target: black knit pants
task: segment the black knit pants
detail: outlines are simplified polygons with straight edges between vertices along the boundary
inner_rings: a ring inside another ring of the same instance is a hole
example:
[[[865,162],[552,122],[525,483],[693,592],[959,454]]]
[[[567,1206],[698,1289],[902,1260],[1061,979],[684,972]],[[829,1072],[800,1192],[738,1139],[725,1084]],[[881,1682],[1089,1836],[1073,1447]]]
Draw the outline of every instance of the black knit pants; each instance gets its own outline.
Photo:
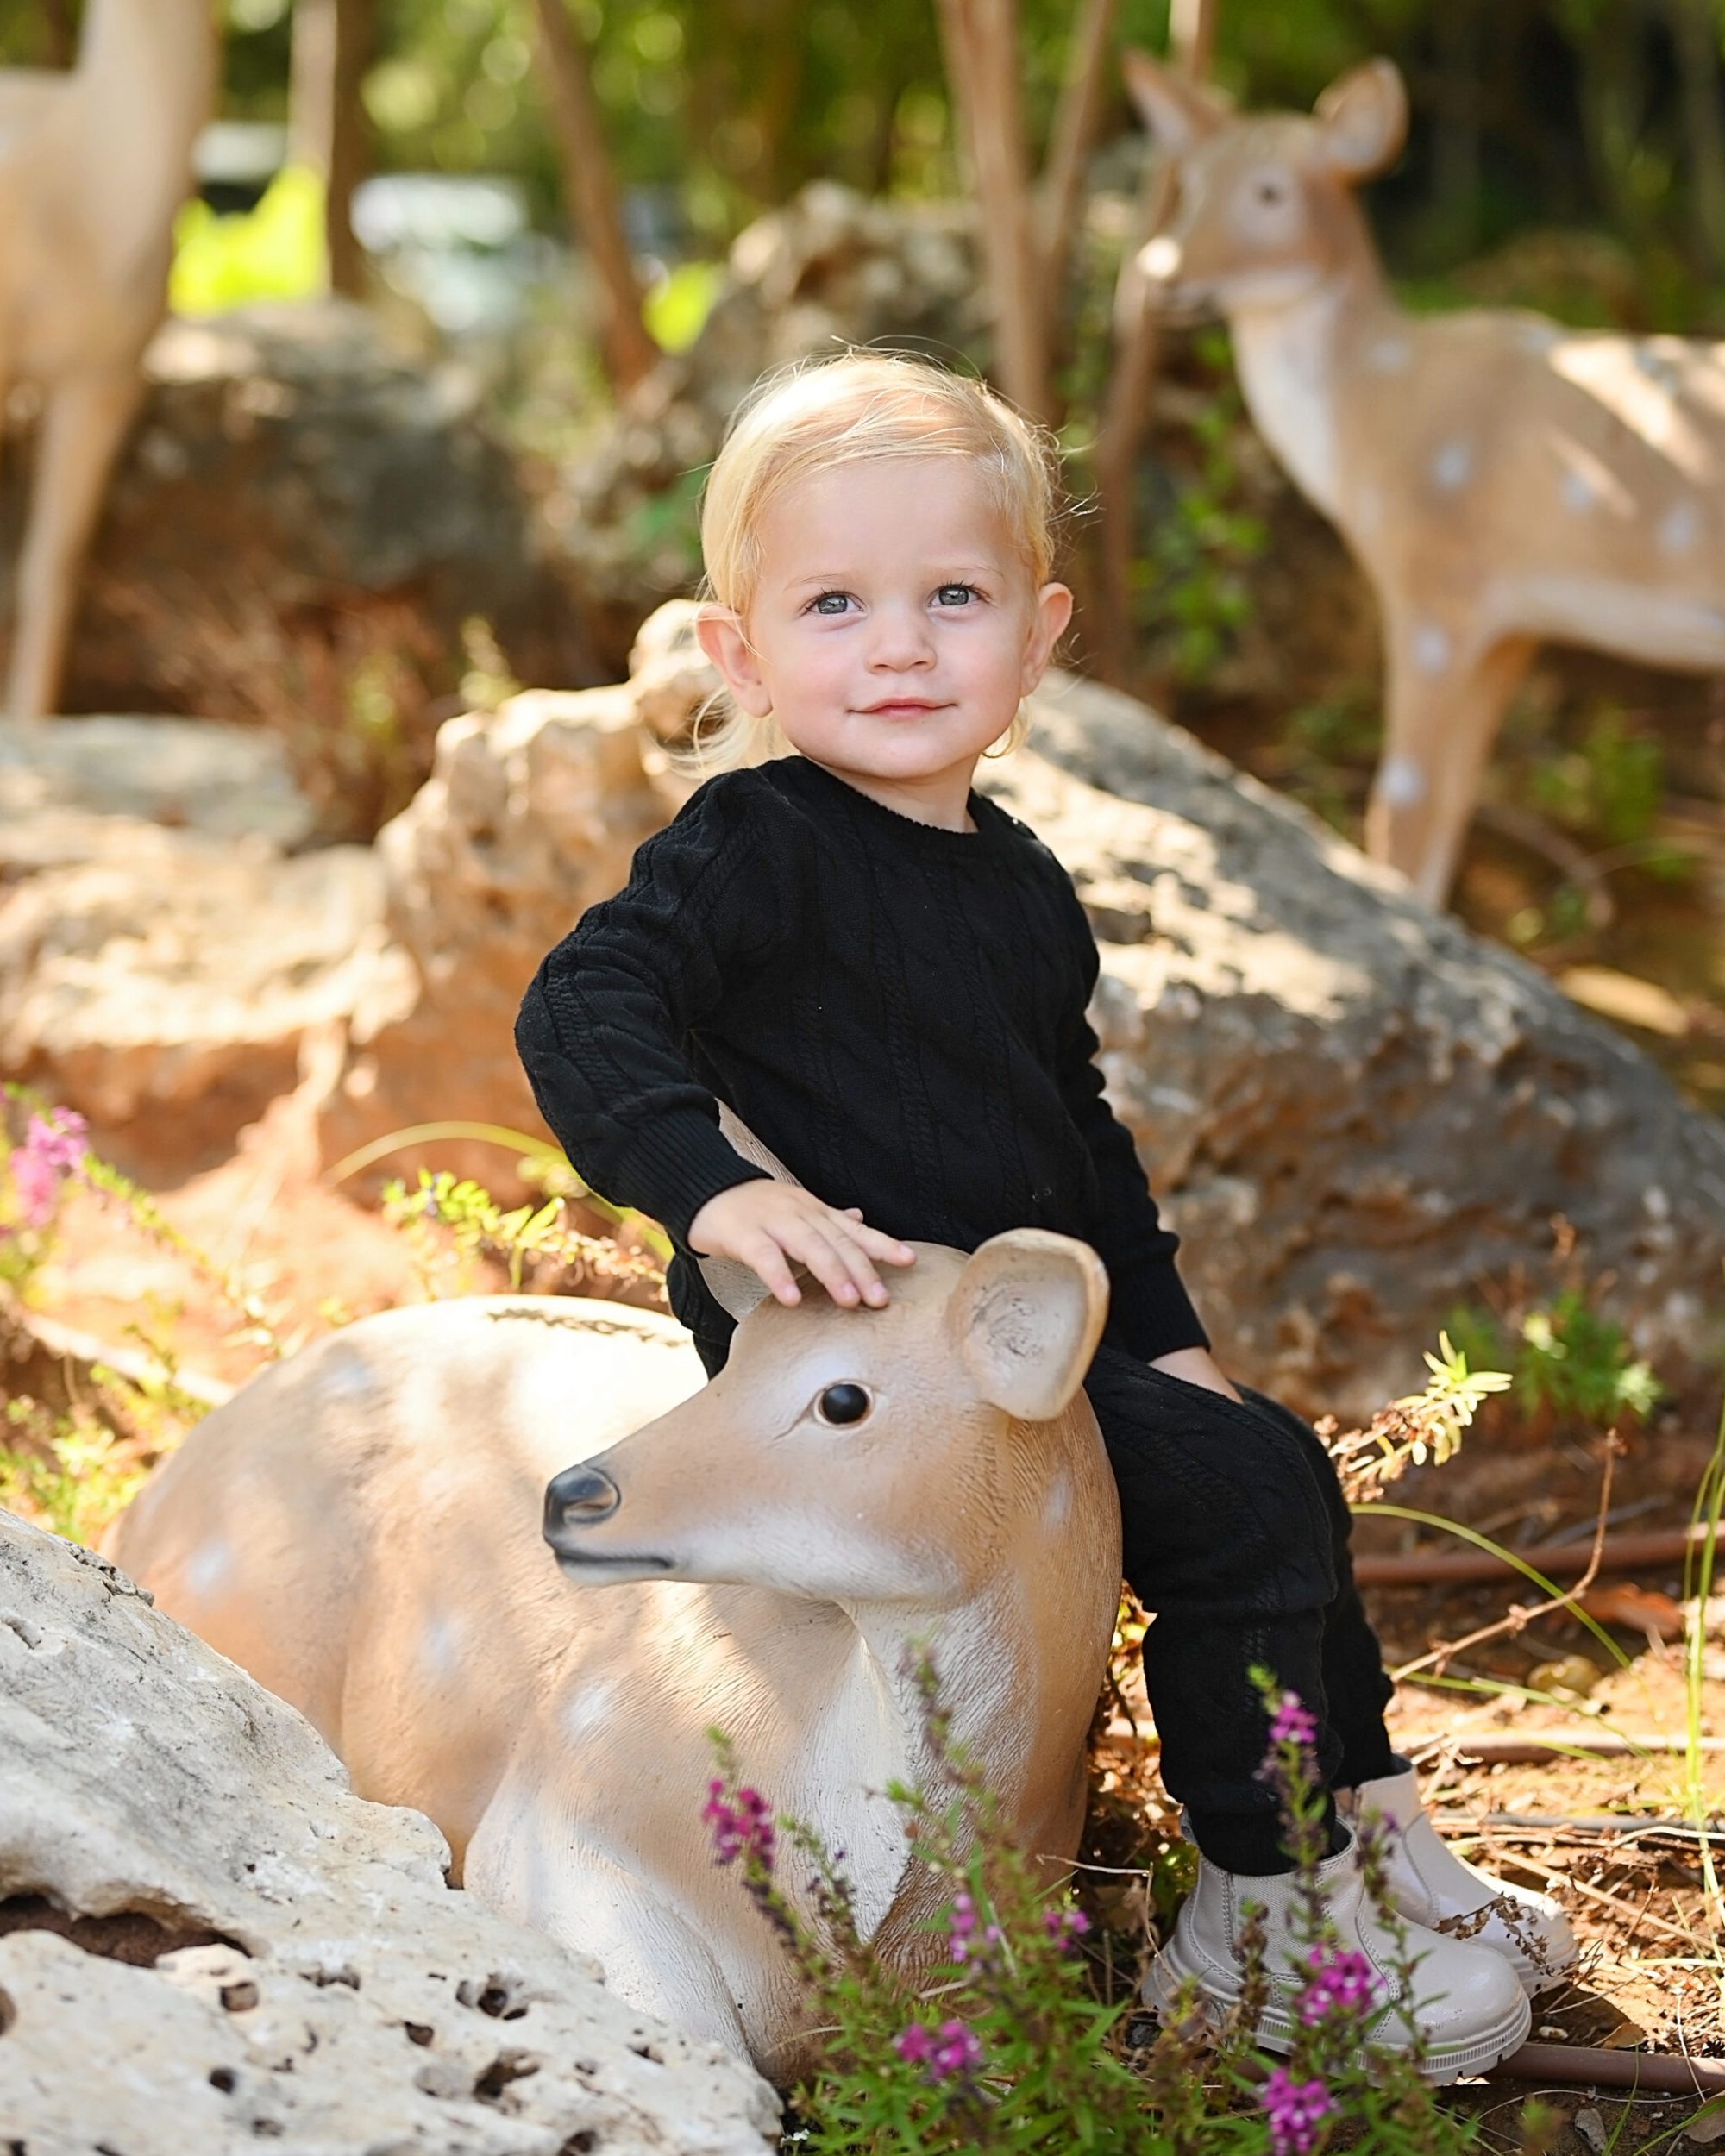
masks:
[[[1345,1788],[1398,1771],[1382,1716],[1392,1689],[1352,1575],[1349,1511],[1329,1457],[1311,1428],[1273,1399],[1244,1388],[1245,1405],[1170,1376],[1104,1341],[1085,1380],[1120,1491],[1125,1577],[1155,1619],[1145,1636],[1144,1662],[1167,1791],[1186,1807],[1191,1832],[1203,1854],[1228,1871],[1262,1874],[1285,1871],[1274,1794],[1255,1777],[1266,1748],[1266,1717],[1248,1672],[1259,1664],[1297,1693],[1319,1719],[1318,1764],[1327,1788]]]
[[[1275,1796],[1256,1777],[1267,1745],[1267,1716],[1248,1672],[1259,1664],[1297,1693],[1319,1720],[1319,1764],[1327,1788],[1345,1788],[1398,1771],[1382,1717],[1392,1689],[1352,1576],[1348,1510],[1329,1457],[1310,1427],[1271,1398],[1248,1390],[1245,1405],[1160,1371],[1104,1340],[1085,1381],[1120,1491],[1124,1576],[1154,1618],[1145,1636],[1144,1661],[1167,1791],[1184,1806],[1200,1851],[1227,1871],[1259,1875],[1287,1871]],[[709,1376],[727,1360],[730,1338],[695,1335]]]

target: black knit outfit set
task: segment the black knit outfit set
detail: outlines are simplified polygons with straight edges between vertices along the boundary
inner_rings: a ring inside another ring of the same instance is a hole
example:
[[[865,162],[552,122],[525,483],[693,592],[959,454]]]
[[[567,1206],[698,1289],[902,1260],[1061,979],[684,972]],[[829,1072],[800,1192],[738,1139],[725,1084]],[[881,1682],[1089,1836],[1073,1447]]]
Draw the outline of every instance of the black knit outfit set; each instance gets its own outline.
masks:
[[[1044,1226],[1089,1242],[1110,1275],[1110,1316],[1085,1382],[1120,1490],[1126,1578],[1155,1617],[1144,1656],[1165,1782],[1205,1854],[1228,1871],[1283,1871],[1273,1796],[1256,1777],[1267,1726],[1248,1670],[1267,1666],[1320,1714],[1320,1762],[1328,1787],[1347,1786],[1397,1771],[1382,1719],[1390,1687],[1352,1576],[1348,1513],[1324,1448],[1297,1416],[1256,1392],[1243,1405],[1149,1367],[1149,1358],[1208,1342],[1174,1267],[1176,1238],[1160,1222],[1131,1137],[1106,1104],[1088,1014],[1099,955],[1070,878],[1027,826],[973,791],[969,833],[931,826],[888,809],[806,757],[794,755],[712,778],[637,853],[626,889],[589,910],[542,965],[521,1006],[517,1043],[544,1119],[590,1188],[663,1224],[675,1248],[668,1290],[711,1376],[724,1364],[733,1322],[707,1291],[687,1240],[691,1220],[717,1193],[761,1175],[719,1135],[716,1102],[723,1098],[809,1190],[890,1236],[971,1249],[1013,1226]]]

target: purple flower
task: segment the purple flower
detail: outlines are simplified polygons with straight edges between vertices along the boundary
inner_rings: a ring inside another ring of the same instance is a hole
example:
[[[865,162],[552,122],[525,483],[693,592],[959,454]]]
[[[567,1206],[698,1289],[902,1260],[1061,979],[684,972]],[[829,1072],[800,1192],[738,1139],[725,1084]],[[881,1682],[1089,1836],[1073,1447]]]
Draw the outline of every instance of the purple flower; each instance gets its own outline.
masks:
[[[983,2049],[980,2039],[963,2021],[952,2018],[934,2029],[913,2022],[894,2040],[894,2049],[905,2063],[923,2066],[925,2078],[933,2084],[970,2073],[981,2062]]]
[[[1274,2156],[1307,2156],[1317,2145],[1320,2122],[1339,2108],[1322,2081],[1315,2078],[1302,2084],[1295,2081],[1286,2069],[1277,2068],[1270,2074],[1260,2094],[1260,2103],[1269,2119]]]
[[[998,1925],[991,1922],[979,1932],[977,1916],[972,1896],[962,1889],[955,1896],[949,1921],[950,1958],[957,1965],[986,1960],[990,1949],[1000,1943],[1002,1934]]]
[[[1298,1996],[1297,2012],[1303,2026],[1314,2027],[1332,2015],[1364,2018],[1377,2002],[1377,1974],[1367,1958],[1358,1952],[1341,1949],[1321,1942],[1311,1948],[1305,1959],[1309,1972]]]
[[[1088,1917],[1080,1909],[1048,1907],[1043,1912],[1044,1926],[1050,1938],[1063,1945],[1068,1945],[1088,1932],[1090,1927]]]
[[[22,1144],[13,1150],[9,1164],[24,1225],[34,1229],[42,1227],[52,1216],[60,1185],[66,1175],[81,1164],[86,1148],[87,1126],[83,1117],[64,1107],[51,1110],[49,1120],[32,1113]]]
[[[1315,1743],[1317,1730],[1315,1718],[1303,1705],[1297,1693],[1289,1689],[1283,1692],[1270,1722],[1270,1735],[1271,1744],[1275,1745],[1290,1742],[1304,1747]]]
[[[728,1799],[724,1780],[716,1777],[710,1781],[708,1799],[699,1815],[712,1831],[715,1863],[726,1866],[741,1855],[756,1857],[765,1869],[771,1869],[775,1839],[766,1801],[750,1787],[738,1789],[734,1802]]]

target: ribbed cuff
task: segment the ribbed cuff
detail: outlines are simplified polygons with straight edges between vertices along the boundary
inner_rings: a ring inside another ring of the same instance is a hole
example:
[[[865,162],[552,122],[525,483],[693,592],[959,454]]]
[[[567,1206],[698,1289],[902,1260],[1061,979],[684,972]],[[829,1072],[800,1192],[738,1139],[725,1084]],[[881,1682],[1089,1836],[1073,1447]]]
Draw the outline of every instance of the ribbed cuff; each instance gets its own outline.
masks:
[[[677,1240],[687,1244],[690,1224],[710,1198],[749,1180],[771,1179],[767,1170],[744,1160],[721,1134],[716,1119],[691,1108],[644,1120],[619,1155],[618,1186],[630,1192],[630,1202],[653,1217]]]

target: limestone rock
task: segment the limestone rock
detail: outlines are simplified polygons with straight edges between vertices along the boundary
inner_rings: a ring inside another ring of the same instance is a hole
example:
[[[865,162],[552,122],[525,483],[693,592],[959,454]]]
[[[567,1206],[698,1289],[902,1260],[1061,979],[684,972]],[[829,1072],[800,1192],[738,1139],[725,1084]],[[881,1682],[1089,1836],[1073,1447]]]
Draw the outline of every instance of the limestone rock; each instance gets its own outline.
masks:
[[[319,1144],[332,1162],[383,1133],[427,1121],[471,1119],[534,1132],[540,1125],[513,1049],[513,1024],[521,997],[541,959],[590,904],[622,887],[635,848],[673,813],[675,799],[659,791],[647,767],[654,749],[628,686],[568,693],[531,692],[513,699],[494,714],[467,714],[440,730],[433,776],[410,806],[380,833],[377,849],[386,886],[386,926],[410,967],[411,983],[402,1000],[379,999],[357,1015],[346,1065],[323,1111]],[[492,1146],[443,1144],[436,1158],[497,1187],[507,1181],[507,1157]]]
[[[1131,699],[1070,678],[1053,677],[1036,702],[1031,749],[987,768],[988,789],[1043,835],[1074,875],[1102,948],[1102,973],[1094,1012],[1112,1095],[1185,1243],[1182,1269],[1232,1370],[1307,1407],[1360,1416],[1423,1381],[1419,1355],[1455,1305],[1518,1265],[1538,1281],[1550,1266],[1554,1216],[1575,1228],[1579,1256],[1641,1351],[1673,1378],[1713,1367],[1717,1278],[1725,1250],[1725,1128],[1687,1106],[1641,1051],[1576,1006],[1535,968],[1418,902],[1402,881]]]
[[[416,642],[432,694],[447,693],[461,667],[460,623],[474,613],[492,620],[517,668],[561,679],[578,658],[564,587],[540,557],[532,510],[508,454],[480,418],[478,385],[461,369],[408,364],[392,355],[365,309],[329,302],[260,307],[211,319],[167,323],[147,355],[147,394],[112,483],[86,575],[66,693],[68,709],[189,710],[234,716],[270,693],[265,678],[277,674],[284,712],[318,693],[324,661],[363,642],[363,621],[373,611],[392,648]],[[20,514],[11,460],[0,486],[0,517],[10,533]],[[16,572],[16,542],[0,544],[0,583]]]
[[[311,809],[289,778],[279,745],[261,734],[202,724],[108,718],[53,723],[28,743],[0,744],[0,1072],[31,1082],[89,1117],[108,1150],[132,1171],[160,1182],[219,1156],[274,1097],[294,1087],[304,1040],[365,1007],[376,1016],[400,1006],[407,965],[383,935],[383,870],[370,849],[352,845],[288,856],[280,849],[309,831]]]
[[[423,1814],[355,1800],[335,1758],[301,1716],[147,1604],[149,1600],[105,1562],[0,1513],[0,2117],[12,2142],[53,2156],[107,2147],[133,2156],[220,2156],[263,2142],[294,2156],[564,2156],[580,2149],[612,2156],[756,2156],[771,2144],[777,2105],[753,2071],[712,2046],[693,2043],[631,2011],[605,1990],[596,1964],[488,1912],[443,1881],[447,1847]]]

